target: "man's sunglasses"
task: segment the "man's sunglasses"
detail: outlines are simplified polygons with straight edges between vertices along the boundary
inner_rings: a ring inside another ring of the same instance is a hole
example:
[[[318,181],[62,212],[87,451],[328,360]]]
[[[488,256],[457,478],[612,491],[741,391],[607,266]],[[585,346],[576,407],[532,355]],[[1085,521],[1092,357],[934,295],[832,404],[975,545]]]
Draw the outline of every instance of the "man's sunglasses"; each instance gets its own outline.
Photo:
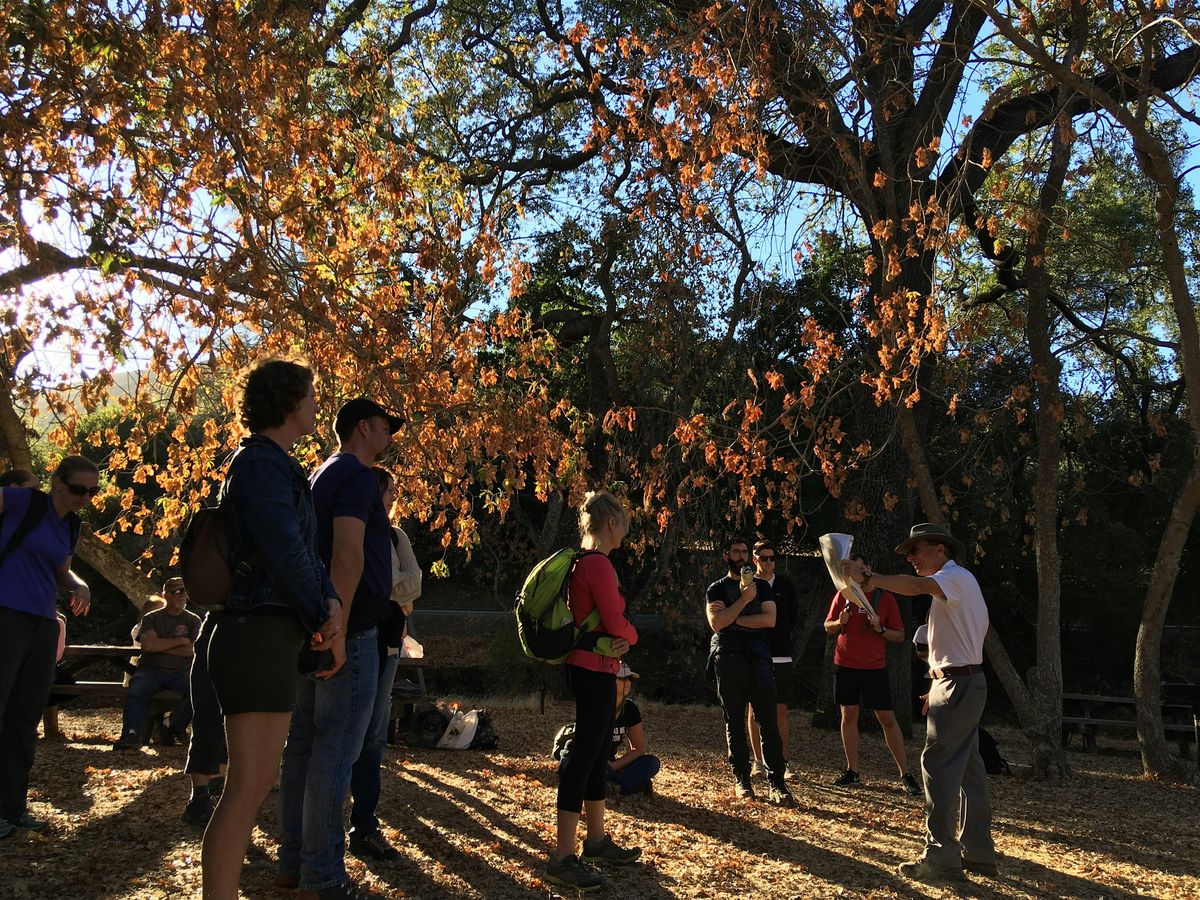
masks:
[[[186,587],[180,586],[181,587],[172,588],[167,590],[165,594],[172,595],[186,593]]]
[[[81,497],[86,496],[94,498],[101,492],[101,486],[88,486],[77,484],[68,483],[64,481],[63,483],[70,494]]]
[[[773,562],[777,558],[772,554],[770,555],[760,555],[755,558],[761,561],[769,561]]]

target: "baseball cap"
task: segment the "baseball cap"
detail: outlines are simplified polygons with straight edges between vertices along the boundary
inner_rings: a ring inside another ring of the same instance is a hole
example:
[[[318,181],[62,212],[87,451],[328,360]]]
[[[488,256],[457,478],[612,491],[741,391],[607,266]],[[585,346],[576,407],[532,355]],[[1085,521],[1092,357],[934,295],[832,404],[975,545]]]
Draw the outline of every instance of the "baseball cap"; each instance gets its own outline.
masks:
[[[619,679],[637,679],[641,676],[631,670],[626,662],[622,660],[619,667],[616,677]]]
[[[390,433],[395,433],[405,421],[402,417],[389,412],[376,402],[366,397],[359,397],[346,402],[338,411],[335,418],[334,430],[340,439],[346,437],[360,421],[378,416],[387,420]]]

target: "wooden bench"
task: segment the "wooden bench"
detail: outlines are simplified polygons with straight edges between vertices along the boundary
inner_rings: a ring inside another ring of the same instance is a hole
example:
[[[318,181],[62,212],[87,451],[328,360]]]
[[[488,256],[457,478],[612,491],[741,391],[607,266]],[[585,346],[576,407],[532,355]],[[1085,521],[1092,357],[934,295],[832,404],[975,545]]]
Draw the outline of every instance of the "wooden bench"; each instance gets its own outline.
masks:
[[[1096,752],[1096,729],[1125,730],[1136,730],[1137,724],[1135,718],[1116,718],[1112,716],[1127,712],[1133,714],[1136,710],[1136,701],[1131,697],[1063,693],[1064,714],[1062,718],[1063,744],[1069,746],[1070,735],[1077,730],[1081,734],[1085,752]],[[1183,756],[1188,756],[1188,744],[1197,742],[1200,737],[1200,713],[1191,705],[1180,703],[1162,703],[1162,711],[1164,732],[1178,742]]]
[[[58,683],[52,686],[50,697],[65,700],[83,697],[103,705],[119,706],[123,708],[128,693],[127,680],[137,670],[134,660],[143,650],[137,645],[120,646],[108,645],[69,645],[65,648],[61,667],[73,677],[104,664],[114,665],[127,677],[120,681],[78,679],[73,683]],[[156,725],[160,725],[168,712],[179,702],[183,695],[176,691],[164,690],[156,693],[149,702],[142,737],[143,742],[148,742]],[[47,735],[51,725],[47,722]]]

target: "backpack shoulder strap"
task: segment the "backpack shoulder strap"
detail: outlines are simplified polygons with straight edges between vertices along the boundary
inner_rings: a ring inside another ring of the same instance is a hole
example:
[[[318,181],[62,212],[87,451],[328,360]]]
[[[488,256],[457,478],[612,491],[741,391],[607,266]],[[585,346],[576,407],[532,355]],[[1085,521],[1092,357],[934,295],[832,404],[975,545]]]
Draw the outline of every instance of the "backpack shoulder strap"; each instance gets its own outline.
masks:
[[[0,552],[0,565],[4,562],[19,546],[32,531],[45,517],[49,511],[50,503],[49,497],[40,490],[32,489],[27,507],[21,519],[12,533],[7,543]],[[79,533],[75,528],[73,535]]]
[[[82,522],[81,518],[75,512],[68,512],[66,519],[67,521],[70,534],[70,546],[73,554],[75,552],[81,532]]]

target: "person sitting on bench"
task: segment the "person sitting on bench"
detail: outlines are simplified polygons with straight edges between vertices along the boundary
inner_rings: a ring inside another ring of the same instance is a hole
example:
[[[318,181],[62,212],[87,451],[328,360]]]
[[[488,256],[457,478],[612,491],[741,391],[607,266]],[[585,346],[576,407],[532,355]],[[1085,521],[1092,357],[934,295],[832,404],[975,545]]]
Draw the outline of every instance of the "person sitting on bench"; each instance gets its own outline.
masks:
[[[163,591],[165,608],[146,614],[136,635],[143,651],[129,686],[123,714],[122,735],[114,745],[114,750],[139,749],[142,745],[142,735],[148,703],[158,691],[177,690],[183,696],[170,714],[169,725],[164,724],[161,736],[163,744],[172,745],[184,738],[192,715],[189,687],[189,671],[201,624],[200,617],[186,610],[187,592],[181,577],[167,578]]]

